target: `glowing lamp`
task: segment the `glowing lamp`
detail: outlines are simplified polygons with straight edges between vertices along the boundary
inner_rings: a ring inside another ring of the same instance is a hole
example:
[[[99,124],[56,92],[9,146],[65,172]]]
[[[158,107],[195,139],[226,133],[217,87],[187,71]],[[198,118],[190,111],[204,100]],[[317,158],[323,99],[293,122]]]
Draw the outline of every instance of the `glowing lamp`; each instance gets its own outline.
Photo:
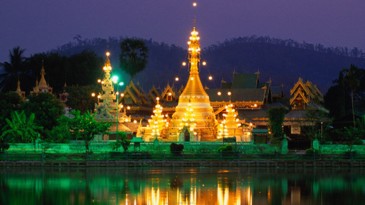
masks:
[[[111,78],[114,84],[117,84],[119,77],[115,75],[113,76],[111,77],[113,78]]]

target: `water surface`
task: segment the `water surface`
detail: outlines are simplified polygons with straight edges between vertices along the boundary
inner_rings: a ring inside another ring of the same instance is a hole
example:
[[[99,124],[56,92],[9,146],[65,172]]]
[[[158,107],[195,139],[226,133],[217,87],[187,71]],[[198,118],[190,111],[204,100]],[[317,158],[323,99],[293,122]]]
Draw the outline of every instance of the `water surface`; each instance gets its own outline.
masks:
[[[143,204],[147,205],[168,204],[200,204],[218,205],[239,204],[347,204],[363,204],[365,200],[365,170],[327,169],[328,170],[308,169],[302,170],[275,169],[207,168],[73,168],[0,168],[1,173],[0,182],[1,189],[0,196],[0,204],[50,204],[54,205],[75,204]]]

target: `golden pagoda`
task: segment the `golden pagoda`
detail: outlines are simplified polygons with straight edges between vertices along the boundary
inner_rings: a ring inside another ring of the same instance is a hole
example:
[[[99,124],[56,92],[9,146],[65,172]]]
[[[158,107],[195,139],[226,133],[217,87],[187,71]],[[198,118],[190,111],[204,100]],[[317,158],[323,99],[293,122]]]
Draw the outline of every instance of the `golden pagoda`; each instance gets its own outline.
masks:
[[[51,93],[53,92],[53,88],[48,85],[45,78],[45,74],[44,62],[42,61],[41,76],[39,83],[36,79],[36,81],[35,86],[31,92],[31,94],[36,95],[40,93]]]
[[[199,34],[195,27],[194,27],[189,38],[188,45],[188,63],[190,70],[188,81],[183,91],[179,97],[178,104],[172,117],[169,132],[169,140],[176,141],[212,141],[216,140],[216,121],[212,106],[211,107],[209,97],[205,91],[201,82],[199,74],[200,56],[201,49],[200,46],[200,39]],[[185,119],[189,110],[193,110],[193,119]],[[193,128],[185,121],[193,121]]]

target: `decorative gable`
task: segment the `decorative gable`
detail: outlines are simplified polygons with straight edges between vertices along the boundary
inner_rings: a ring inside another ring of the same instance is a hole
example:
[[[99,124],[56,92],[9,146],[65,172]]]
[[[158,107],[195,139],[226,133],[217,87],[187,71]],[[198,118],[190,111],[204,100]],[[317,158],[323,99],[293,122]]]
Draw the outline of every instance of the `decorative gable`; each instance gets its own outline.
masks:
[[[161,100],[167,102],[175,101],[177,98],[176,94],[172,87],[168,84],[165,88],[161,94]]]
[[[148,98],[151,102],[156,103],[156,98],[159,97],[160,97],[160,93],[159,92],[154,85],[149,92],[148,94]]]

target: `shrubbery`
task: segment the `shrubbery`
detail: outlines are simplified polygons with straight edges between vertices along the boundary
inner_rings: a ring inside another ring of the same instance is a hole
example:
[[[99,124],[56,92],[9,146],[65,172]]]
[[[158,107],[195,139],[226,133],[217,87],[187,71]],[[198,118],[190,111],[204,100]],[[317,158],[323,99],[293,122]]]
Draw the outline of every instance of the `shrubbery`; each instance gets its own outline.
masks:
[[[176,156],[178,156],[182,155],[183,149],[184,149],[184,145],[181,144],[171,143],[170,148],[171,153]]]

